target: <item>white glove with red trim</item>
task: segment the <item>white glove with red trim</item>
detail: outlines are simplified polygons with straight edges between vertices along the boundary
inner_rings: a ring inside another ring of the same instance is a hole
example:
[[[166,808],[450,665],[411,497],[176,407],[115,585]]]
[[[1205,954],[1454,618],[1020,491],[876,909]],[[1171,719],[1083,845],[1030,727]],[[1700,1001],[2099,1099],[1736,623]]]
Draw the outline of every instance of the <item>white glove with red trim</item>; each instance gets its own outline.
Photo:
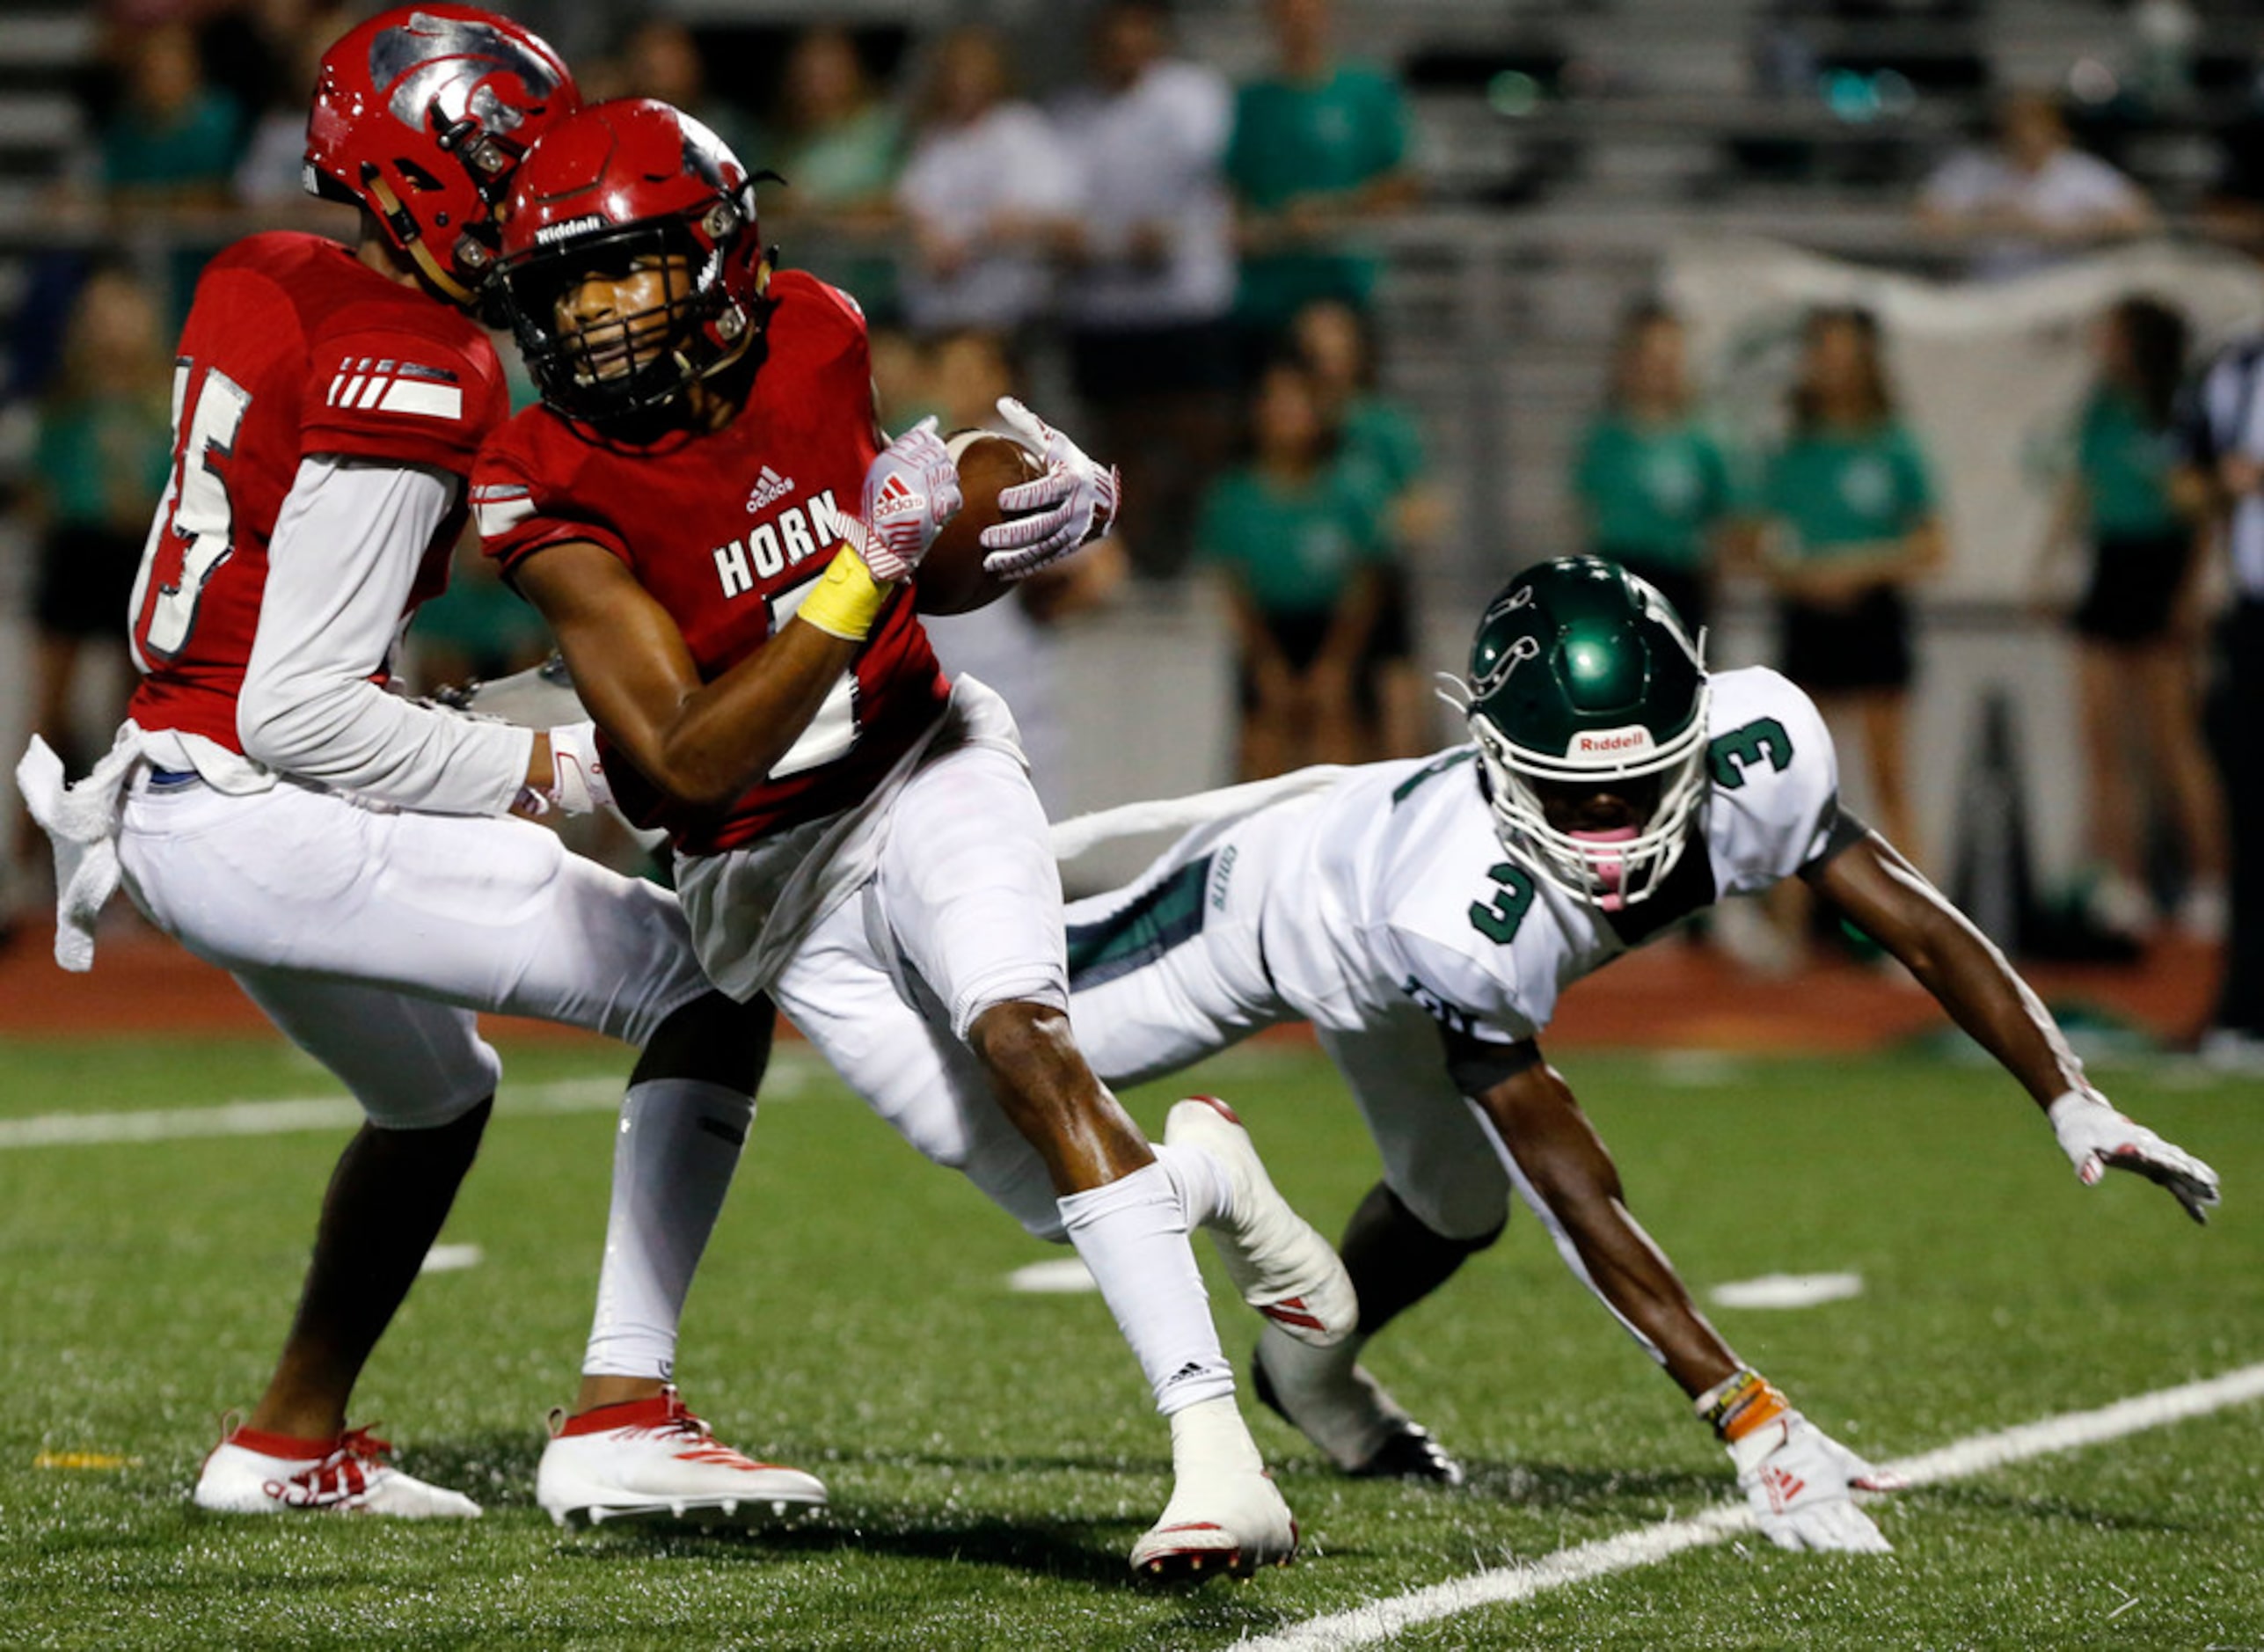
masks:
[[[2209,1166],[2120,1113],[2101,1095],[2087,1090],[2071,1090],[2058,1098],[2046,1109],[2057,1139],[2085,1186],[2097,1185],[2108,1169],[2129,1171],[2159,1184],[2171,1193],[2196,1223],[2206,1224],[2208,1208],[2220,1202],[2218,1175]]]
[[[1085,454],[1075,442],[1009,396],[996,404],[1003,419],[1047,468],[1044,477],[1002,491],[997,499],[1002,513],[1033,513],[1012,516],[983,530],[980,544],[991,553],[984,558],[984,571],[1006,582],[1022,579],[1106,533],[1118,509],[1121,478],[1114,466],[1102,466]]]
[[[870,464],[864,482],[862,516],[865,543],[857,547],[875,580],[886,583],[909,579],[944,525],[961,507],[961,494],[956,468],[938,431],[938,420],[931,415],[894,440]]]
[[[1902,1482],[1879,1471],[1817,1429],[1796,1410],[1785,1410],[1726,1446],[1760,1530],[1777,1546],[1793,1551],[1890,1553],[1891,1544],[1852,1500],[1851,1488],[1894,1489]]]

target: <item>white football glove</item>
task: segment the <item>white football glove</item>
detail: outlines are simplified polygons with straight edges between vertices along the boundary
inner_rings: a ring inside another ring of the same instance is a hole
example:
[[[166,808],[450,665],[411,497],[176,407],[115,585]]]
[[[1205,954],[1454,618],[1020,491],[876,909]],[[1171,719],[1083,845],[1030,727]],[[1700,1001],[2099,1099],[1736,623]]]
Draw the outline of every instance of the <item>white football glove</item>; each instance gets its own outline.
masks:
[[[875,579],[885,583],[909,578],[944,525],[960,508],[961,494],[956,468],[937,429],[938,420],[931,415],[895,439],[870,464],[865,479],[861,507],[865,543],[858,548]]]
[[[1891,1544],[1852,1500],[1852,1488],[1894,1490],[1902,1483],[1898,1477],[1884,1474],[1814,1426],[1797,1410],[1787,1410],[1726,1446],[1761,1532],[1777,1546],[1792,1551],[1890,1553]]]
[[[587,720],[554,727],[548,730],[553,778],[543,798],[550,808],[568,815],[588,814],[610,805],[614,800],[597,747],[595,723]]]
[[[2124,1115],[2094,1091],[2073,1090],[2060,1096],[2046,1109],[2059,1144],[2085,1186],[2097,1185],[2109,1168],[2133,1172],[2167,1188],[2196,1223],[2206,1224],[2208,1208],[2220,1202],[2219,1178],[2209,1166]]]
[[[1114,465],[1104,467],[1085,455],[1070,438],[1044,421],[1012,397],[997,402],[1002,418],[1047,468],[1044,477],[1001,491],[997,501],[1002,513],[1034,513],[1013,516],[983,530],[980,543],[989,552],[983,562],[985,572],[1001,581],[1019,581],[1106,533],[1117,512],[1121,479]]]

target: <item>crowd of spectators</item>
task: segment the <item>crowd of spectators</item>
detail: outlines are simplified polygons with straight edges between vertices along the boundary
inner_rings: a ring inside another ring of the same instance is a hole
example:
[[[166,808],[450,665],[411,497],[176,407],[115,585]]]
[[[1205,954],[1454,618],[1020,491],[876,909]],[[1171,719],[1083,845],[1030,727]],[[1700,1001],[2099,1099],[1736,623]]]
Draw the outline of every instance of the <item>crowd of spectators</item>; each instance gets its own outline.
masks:
[[[1330,0],[1263,0],[1267,62],[1239,83],[1179,52],[1163,0],[1104,0],[1091,11],[1079,75],[1023,82],[1018,38],[975,24],[926,36],[825,23],[779,37],[756,76],[679,19],[646,16],[576,64],[588,96],[659,96],[696,114],[755,167],[774,170],[761,210],[787,259],[847,287],[867,310],[884,418],[982,425],[1006,390],[1067,388],[1091,447],[1121,460],[1128,501],[1110,558],[941,633],[944,647],[985,677],[1011,677],[1035,745],[1056,737],[1045,703],[1056,627],[1131,572],[1153,582],[1204,576],[1225,591],[1238,656],[1242,773],[1424,751],[1438,739],[1410,577],[1448,526],[1420,418],[1386,394],[1373,305],[1380,261],[1362,230],[1419,199],[1405,93],[1391,69],[1344,50]],[[40,399],[40,726],[59,719],[75,662],[114,628],[83,623],[129,569],[163,467],[163,348],[203,254],[246,220],[346,228],[299,187],[306,86],[317,55],[356,13],[332,0],[114,6],[69,198],[172,238],[136,275],[64,254],[33,271],[18,313],[14,393]],[[1647,303],[1628,315],[1567,479],[1584,547],[1636,568],[1703,627],[1725,573],[1754,582],[1775,604],[1780,663],[1839,720],[1881,827],[1917,855],[1904,747],[1914,654],[1909,597],[1945,554],[1930,464],[1897,411],[1872,318],[1852,308],[1809,316],[1778,447],[1733,454],[1697,405],[1681,321]],[[2151,925],[2165,887],[2189,927],[2222,926],[2230,848],[2197,716],[2201,583],[2192,529],[2208,491],[2173,480],[2170,400],[2187,362],[2180,318],[2143,301],[2101,318],[2099,379],[2081,416],[2057,537],[2089,555],[2074,614],[2100,922],[2132,933]],[[2140,186],[2075,142],[2054,98],[2022,91],[2002,99],[1985,139],[1942,160],[1917,196],[1917,244],[1951,249],[1975,279],[1997,281],[2161,225]],[[419,630],[436,672],[508,670],[541,651],[541,634],[474,561]],[[2231,240],[2264,223],[2264,123],[2236,143],[2210,211]],[[2150,806],[2171,821],[2180,874],[2164,887],[2145,838]]]

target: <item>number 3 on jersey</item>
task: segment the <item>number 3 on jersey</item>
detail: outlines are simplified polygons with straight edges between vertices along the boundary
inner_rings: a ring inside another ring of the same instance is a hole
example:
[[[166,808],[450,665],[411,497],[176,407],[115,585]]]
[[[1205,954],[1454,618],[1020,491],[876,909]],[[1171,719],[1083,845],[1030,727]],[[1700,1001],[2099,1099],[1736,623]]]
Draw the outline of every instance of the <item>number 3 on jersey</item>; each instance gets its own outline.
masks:
[[[1530,875],[1510,862],[1501,862],[1489,868],[1487,875],[1496,886],[1491,903],[1473,902],[1467,910],[1472,927],[1498,945],[1509,945],[1535,899],[1536,888]]]
[[[224,374],[208,368],[199,376],[191,361],[176,362],[172,387],[172,413],[177,450],[173,471],[147,541],[135,589],[133,614],[135,651],[146,669],[149,655],[169,660],[181,654],[193,633],[204,587],[232,552],[232,507],[221,466],[230,457],[252,398]],[[186,438],[180,439],[185,410],[189,414]],[[192,379],[200,377],[190,408]]]

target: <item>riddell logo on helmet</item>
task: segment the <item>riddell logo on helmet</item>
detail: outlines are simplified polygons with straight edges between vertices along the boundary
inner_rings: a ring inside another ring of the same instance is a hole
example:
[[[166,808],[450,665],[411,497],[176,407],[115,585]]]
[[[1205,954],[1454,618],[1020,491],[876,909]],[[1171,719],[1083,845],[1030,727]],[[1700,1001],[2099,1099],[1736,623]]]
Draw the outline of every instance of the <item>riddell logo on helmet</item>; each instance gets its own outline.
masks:
[[[535,238],[537,245],[545,245],[566,239],[587,231],[607,227],[609,221],[603,214],[589,214],[580,217],[537,228]]]
[[[1640,726],[1618,729],[1581,732],[1574,736],[1567,755],[1574,757],[1613,756],[1651,749],[1654,743],[1649,730]]]

